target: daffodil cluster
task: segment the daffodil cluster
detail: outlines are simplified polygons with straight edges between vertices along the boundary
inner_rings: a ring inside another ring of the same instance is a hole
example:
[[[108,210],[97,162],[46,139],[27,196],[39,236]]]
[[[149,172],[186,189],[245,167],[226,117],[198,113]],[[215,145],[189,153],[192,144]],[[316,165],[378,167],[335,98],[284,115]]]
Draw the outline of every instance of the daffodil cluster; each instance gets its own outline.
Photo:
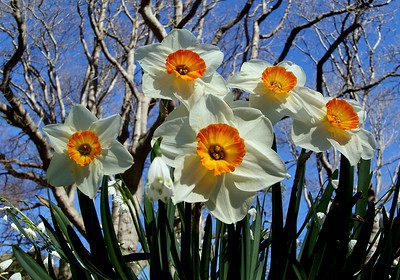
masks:
[[[162,157],[156,157],[149,168],[145,193],[152,201],[160,199],[165,202],[171,197],[173,202],[202,202],[214,216],[225,223],[234,223],[242,219],[248,212],[256,193],[280,182],[287,176],[286,167],[279,155],[272,149],[274,138],[273,125],[286,117],[293,118],[292,139],[297,146],[316,152],[323,152],[333,147],[349,160],[351,165],[355,165],[361,159],[370,159],[373,155],[376,144],[372,134],[363,128],[366,115],[361,106],[355,101],[324,97],[320,93],[305,86],[306,77],[302,68],[287,60],[274,66],[262,60],[253,59],[243,64],[240,71],[229,78],[227,84],[216,70],[223,62],[223,54],[216,46],[198,43],[197,39],[188,31],[174,29],[159,43],[137,48],[135,55],[143,70],[142,83],[143,94],[149,97],[176,101],[179,106],[154,133],[154,140],[162,138],[160,146]],[[132,163],[132,158],[122,145],[115,140],[119,129],[119,117],[115,116],[100,121],[81,105],[73,108],[65,124],[48,126],[44,129],[53,145],[55,154],[47,172],[48,181],[55,186],[76,184],[87,196],[94,197],[100,176],[124,172]],[[232,103],[231,89],[239,89],[249,94],[249,102]],[[173,168],[173,182],[169,168]]]

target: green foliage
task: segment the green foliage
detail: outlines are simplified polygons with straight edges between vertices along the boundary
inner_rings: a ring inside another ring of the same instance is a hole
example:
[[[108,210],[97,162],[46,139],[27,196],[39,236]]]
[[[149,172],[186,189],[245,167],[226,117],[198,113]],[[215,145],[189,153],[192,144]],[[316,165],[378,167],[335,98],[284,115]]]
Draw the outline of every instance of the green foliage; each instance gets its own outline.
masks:
[[[128,255],[122,255],[113,227],[108,194],[108,178],[104,176],[101,189],[99,214],[95,208],[93,201],[84,195],[77,193],[81,211],[87,234],[79,235],[59,207],[48,201],[51,213],[52,223],[41,217],[46,227],[47,245],[58,252],[62,259],[69,263],[73,279],[144,279],[256,279],[384,279],[400,279],[400,266],[393,262],[400,254],[400,221],[397,211],[400,180],[392,188],[391,205],[387,216],[384,205],[376,205],[371,196],[370,161],[361,161],[357,169],[357,193],[353,193],[355,168],[350,165],[346,158],[342,157],[339,171],[333,173],[326,186],[312,202],[304,221],[299,221],[298,215],[305,178],[306,163],[310,155],[303,150],[300,155],[285,217],[282,199],[282,188],[279,183],[271,188],[272,208],[272,225],[265,220],[265,201],[267,194],[263,196],[264,201],[257,200],[255,207],[257,214],[254,219],[249,215],[235,225],[226,225],[215,219],[204,210],[201,203],[181,203],[174,205],[171,201],[154,203],[145,198],[141,207],[123,183],[118,188],[129,208],[139,239],[139,252]],[[32,279],[55,279],[51,263],[46,268],[41,260],[40,248],[30,239],[35,249],[32,256],[14,246],[14,256]],[[372,241],[371,234],[380,208],[383,213],[383,226]],[[10,210],[9,215],[22,233],[28,237],[21,223],[20,213]],[[357,240],[353,250],[349,249],[349,240]],[[317,213],[327,214],[324,223],[319,218]],[[331,181],[339,178],[337,190]],[[132,271],[133,264],[142,269]],[[301,246],[297,245],[300,238]]]

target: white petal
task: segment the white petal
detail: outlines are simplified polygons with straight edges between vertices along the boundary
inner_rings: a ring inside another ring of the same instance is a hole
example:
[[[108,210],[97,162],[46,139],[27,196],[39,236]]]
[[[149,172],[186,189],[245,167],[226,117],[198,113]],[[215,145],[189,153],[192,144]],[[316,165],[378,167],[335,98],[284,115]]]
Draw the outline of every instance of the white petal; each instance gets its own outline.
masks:
[[[255,59],[244,63],[241,68],[241,71],[228,79],[228,87],[241,89],[250,93],[255,94],[261,94],[265,91],[263,84],[261,80],[262,74],[266,68],[271,66],[270,64],[264,61]]]
[[[43,233],[46,233],[46,229],[44,224],[45,223],[41,222],[37,225],[37,229]]]
[[[11,276],[9,279],[10,280],[22,280],[22,278],[21,273],[17,272],[19,273],[15,273],[12,275]]]
[[[262,74],[258,75],[252,72],[244,71],[243,70],[238,73],[237,73],[228,79],[227,86],[231,88],[237,88],[254,94],[256,89],[259,85],[261,83],[261,75]]]
[[[54,186],[68,186],[74,183],[74,179],[72,173],[73,166],[76,165],[68,156],[67,154],[63,153],[54,153],[53,157],[46,172],[46,177],[49,183]]]
[[[333,137],[328,139],[328,140],[332,145],[334,147],[342,154],[347,158],[352,166],[356,165],[360,160],[362,152],[362,147],[358,137],[356,135],[352,135],[350,132],[346,132],[347,134],[346,136],[345,134],[338,136],[339,135],[334,135]]]
[[[49,138],[51,144],[55,151],[61,153],[66,150],[68,141],[70,137],[74,132],[70,126],[63,124],[51,124],[44,127],[43,126],[43,130]]]
[[[248,214],[251,216],[251,220],[254,222],[256,219],[257,214],[257,210],[255,208],[251,208],[248,210]]]
[[[152,162],[149,168],[147,176],[147,184],[149,185],[162,196],[164,196],[168,193],[172,193],[174,186],[171,176],[170,169],[162,159],[161,157],[155,157]],[[164,198],[158,198],[160,199],[164,201]],[[168,189],[167,193],[165,189]],[[168,195],[169,198],[172,195]]]
[[[361,157],[366,160],[371,159],[374,155],[375,150],[377,145],[374,137],[371,132],[364,130],[366,129],[361,129],[355,134],[357,135],[362,146],[362,153]]]
[[[236,108],[245,107],[249,107],[249,102],[246,100],[234,100],[235,95],[231,92],[229,92],[223,99],[229,106],[229,107],[233,109]]]
[[[172,189],[165,187],[164,187],[160,189],[154,189],[152,185],[147,185],[145,189],[145,195],[152,201],[160,200],[166,203],[173,193],[172,194]]]
[[[302,100],[297,99],[293,93],[294,92],[290,92],[287,96],[286,98],[276,98],[278,102],[282,103],[281,104],[278,110],[278,111],[282,117],[296,115],[303,110],[303,102],[300,101]]]
[[[304,70],[299,66],[295,64],[290,61],[284,61],[278,64],[278,65],[283,67],[288,71],[292,72],[296,77],[297,78],[297,82],[296,86],[304,86],[304,85],[306,81],[306,76]]]
[[[161,71],[166,71],[166,59],[169,54],[173,52],[173,50],[158,43],[148,45],[137,48],[135,52],[135,58],[139,63],[144,71],[151,74],[154,74]]]
[[[182,201],[194,203],[195,202],[203,202],[208,200],[210,194],[219,182],[221,176],[214,176],[213,172],[206,169],[201,163],[197,154],[192,154],[177,159],[177,166],[174,172],[175,181],[173,201],[175,204]]]
[[[262,74],[267,67],[271,67],[272,65],[269,63],[265,61],[257,59],[253,59],[249,61],[244,63],[243,64],[240,71],[242,71],[247,73],[250,75],[257,76],[260,80],[262,75]]]
[[[267,94],[264,94],[260,95],[250,95],[249,98],[249,106],[258,109],[270,120],[273,125],[279,121],[280,121],[283,116],[281,113],[281,103],[276,99],[274,97]]]
[[[11,265],[13,261],[12,259],[7,259],[9,260],[6,260],[0,263],[0,272],[2,272],[6,270]]]
[[[244,107],[232,109],[234,114],[236,126],[239,132],[239,135],[249,141],[260,142],[265,144],[270,147],[272,146],[274,136],[271,122],[257,109],[251,108],[242,108]]]
[[[165,122],[157,128],[154,134],[153,138],[163,137],[160,147],[163,156],[167,164],[174,167],[175,165],[174,161],[177,156],[187,154],[194,153],[197,145],[196,140],[196,134],[193,130],[189,125],[188,117],[183,118],[177,118],[170,121]]]
[[[222,175],[223,179],[220,184],[213,192],[210,196],[209,200],[205,202],[206,206],[215,217],[221,221],[227,224],[231,224],[241,220],[245,217],[250,207],[255,194],[255,192],[244,192],[236,188],[233,183],[227,176]]]
[[[112,144],[115,140],[119,133],[120,126],[121,122],[121,117],[118,115],[112,115],[112,116],[99,120],[95,122],[90,126],[90,130],[93,130],[99,138],[99,140],[101,144],[101,148],[104,149],[108,149]]]
[[[231,124],[234,119],[233,113],[231,108],[222,100],[215,96],[210,94],[206,96],[201,98],[192,108],[190,112],[189,119],[190,125],[196,132],[210,124],[219,124],[217,123]]]
[[[266,188],[284,179],[287,172],[285,165],[277,153],[272,150],[272,149],[261,142],[254,143],[249,141],[245,141],[246,149],[246,154],[241,164],[237,166],[234,172],[226,175],[233,181],[235,186],[239,189],[246,192],[255,192]]]
[[[103,150],[102,154],[99,158],[99,160],[102,164],[103,170],[103,175],[112,175],[122,173],[131,167],[133,163],[133,159],[132,156],[122,144],[116,140],[114,140],[111,145],[110,149],[106,150]]]
[[[163,40],[161,44],[163,46],[173,50],[174,51],[181,49],[186,49],[194,46],[197,44],[197,40],[195,36],[189,31],[185,29],[173,29]]]
[[[165,121],[169,121],[177,118],[188,117],[189,113],[189,112],[186,106],[182,105],[180,105],[171,112],[168,115],[165,120]]]
[[[361,127],[364,123],[366,118],[366,113],[364,109],[363,108],[360,103],[355,100],[351,99],[346,99],[347,102],[352,105],[354,110],[357,114],[359,118],[360,124]]]
[[[75,105],[71,110],[67,118],[66,117],[65,125],[69,125],[70,126],[75,130],[87,130],[93,122],[97,121],[98,120],[96,116],[90,112],[87,108],[82,105]]]
[[[145,95],[152,98],[170,99],[174,100],[177,99],[183,103],[186,107],[190,108],[204,93],[204,89],[201,84],[197,80],[193,81],[186,81],[178,77],[173,74],[169,74],[165,72],[158,72],[158,74],[153,76],[145,73],[142,78],[142,89]]]
[[[215,74],[213,75],[199,79],[199,83],[203,86],[206,93],[212,94],[217,96],[220,98],[224,98],[228,93],[228,89],[226,86],[225,80],[222,77],[222,76],[217,73],[213,73]]]
[[[316,214],[319,224],[322,226],[326,218],[326,214],[322,212],[317,212]]]
[[[151,74],[144,73],[142,77],[142,89],[145,96],[152,98],[158,98],[170,100],[175,98],[173,84],[173,76],[165,72],[158,72],[156,76],[149,75]]]
[[[206,44],[198,44],[194,47],[189,49],[194,51],[195,52],[205,61],[206,67],[206,71],[204,75],[204,76],[208,76],[214,74],[216,70],[221,64],[223,60],[224,55],[217,46]]]
[[[173,81],[173,88],[175,92],[174,93],[175,97],[180,101],[189,109],[196,103],[198,99],[202,97],[205,93],[204,92],[204,88],[200,82],[196,80],[192,81],[186,81],[178,77],[174,76]]]
[[[161,157],[155,157],[151,163],[149,168],[148,171],[147,177],[149,182],[152,183],[152,182],[157,180],[157,177],[162,176],[163,170],[163,164],[162,166],[163,161],[162,161]]]
[[[326,114],[325,102],[325,98],[323,97],[321,93],[315,91],[305,87],[296,87],[290,94],[293,99],[297,100],[297,103],[300,104],[300,110],[291,115],[291,117],[300,121],[306,122],[310,122],[314,123],[324,118]]]
[[[292,130],[292,139],[295,144],[303,148],[311,150],[315,152],[322,152],[328,150],[332,146],[328,139],[331,136],[329,132],[322,124],[318,124],[315,126],[300,121],[294,120]]]
[[[101,179],[102,174],[101,173],[102,168],[101,164],[98,160],[94,160],[93,162],[88,165],[84,167],[80,166],[75,166],[73,174],[76,182],[76,184],[79,190],[93,200],[97,192]]]

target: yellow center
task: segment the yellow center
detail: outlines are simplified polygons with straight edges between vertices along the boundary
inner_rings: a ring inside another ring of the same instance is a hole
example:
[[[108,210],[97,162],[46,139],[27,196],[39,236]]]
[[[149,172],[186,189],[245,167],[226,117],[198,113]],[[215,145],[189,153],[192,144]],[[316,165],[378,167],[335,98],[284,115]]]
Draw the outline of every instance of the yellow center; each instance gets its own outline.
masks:
[[[203,59],[196,53],[190,50],[178,50],[170,54],[169,54],[166,60],[166,69],[169,74],[174,73],[178,77],[184,80],[189,81],[194,80],[203,76],[206,70],[206,65]]]
[[[244,141],[240,136],[236,128],[230,126],[225,124],[211,124],[200,130],[197,136],[197,153],[203,166],[208,170],[213,171],[215,176],[221,175],[223,173],[234,171],[236,166],[240,165],[246,152]]]
[[[69,157],[76,162],[79,166],[85,166],[89,164],[97,157],[101,154],[101,146],[97,135],[93,132],[89,130],[84,131],[79,131],[70,136],[69,140],[67,144],[67,148]]]
[[[263,71],[261,79],[266,88],[272,92],[278,94],[286,94],[290,92],[295,87],[297,83],[297,79],[295,75],[291,72],[286,70],[283,66],[273,66],[272,67],[268,67]]]
[[[326,105],[327,111],[326,117],[328,121],[333,127],[338,128],[344,130],[349,130],[353,129],[358,128],[359,122],[359,118],[352,105],[347,102],[348,101],[335,99],[330,100]]]

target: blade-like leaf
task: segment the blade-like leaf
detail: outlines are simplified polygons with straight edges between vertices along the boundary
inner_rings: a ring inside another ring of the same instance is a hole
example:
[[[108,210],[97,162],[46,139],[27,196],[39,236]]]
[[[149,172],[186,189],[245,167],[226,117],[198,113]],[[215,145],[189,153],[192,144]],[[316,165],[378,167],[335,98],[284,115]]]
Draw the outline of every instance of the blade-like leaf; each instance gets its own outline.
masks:
[[[13,246],[13,252],[15,257],[19,263],[29,275],[33,280],[53,280],[47,273],[45,269],[38,264],[33,258],[24,252],[19,248],[17,246]]]
[[[103,229],[105,242],[108,254],[111,262],[115,270],[119,277],[123,280],[137,279],[129,267],[125,263],[121,252],[118,243],[114,230],[109,206],[108,195],[108,177],[104,175],[101,190],[101,201],[100,205],[101,211],[101,218]]]

